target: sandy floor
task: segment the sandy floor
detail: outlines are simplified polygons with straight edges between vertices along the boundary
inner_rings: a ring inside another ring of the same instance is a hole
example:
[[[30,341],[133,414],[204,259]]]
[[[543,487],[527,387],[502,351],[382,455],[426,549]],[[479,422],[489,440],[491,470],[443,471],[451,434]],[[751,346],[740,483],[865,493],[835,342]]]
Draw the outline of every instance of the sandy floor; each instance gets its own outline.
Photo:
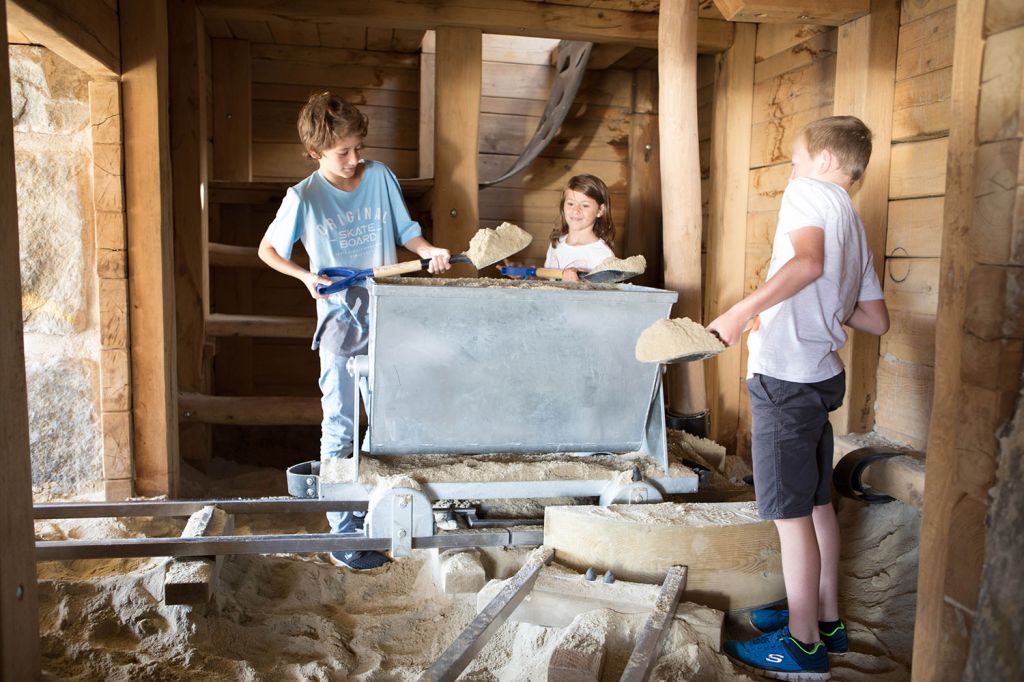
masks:
[[[332,566],[320,555],[226,557],[215,598],[206,609],[162,604],[162,580],[166,558],[39,563],[40,620],[44,671],[50,680],[415,680],[475,615],[475,595],[445,595],[434,586],[427,551],[368,573],[354,573]],[[868,507],[846,500],[839,505],[843,530],[842,599],[854,651],[833,661],[833,678],[840,680],[908,680],[917,564],[918,511],[897,503]],[[546,662],[559,641],[573,633],[600,633],[606,640],[605,680],[617,680],[642,617],[597,611],[582,615],[569,629],[506,623],[481,653],[461,679],[503,682],[542,680]],[[723,657],[700,645],[681,623],[673,629],[653,679],[746,679]],[[47,539],[178,535],[185,519],[105,520],[37,522],[37,535]],[[186,480],[186,496],[283,494],[283,473],[221,464],[212,483],[193,476]],[[287,517],[237,516],[237,532],[324,531],[327,527],[321,515],[291,515]],[[497,563],[504,578],[526,554],[525,550],[506,551]],[[729,632],[743,635],[742,625],[731,625]]]

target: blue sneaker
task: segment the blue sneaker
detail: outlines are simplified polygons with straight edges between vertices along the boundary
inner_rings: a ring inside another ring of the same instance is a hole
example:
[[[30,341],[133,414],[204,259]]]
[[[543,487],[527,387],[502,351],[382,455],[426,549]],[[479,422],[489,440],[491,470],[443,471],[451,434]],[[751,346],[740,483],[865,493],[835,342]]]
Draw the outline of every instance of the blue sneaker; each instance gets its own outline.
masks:
[[[824,644],[819,642],[809,645],[802,644],[792,637],[787,626],[778,630],[748,641],[727,640],[723,646],[725,653],[742,666],[767,678],[780,680],[807,681],[827,680],[831,678],[827,652]]]
[[[329,558],[332,563],[339,566],[343,566],[355,570],[369,570],[381,567],[390,562],[390,559],[382,553],[375,551],[335,551],[329,553]]]
[[[788,625],[789,614],[787,609],[766,609],[753,610],[749,615],[750,625],[762,632],[773,632]],[[847,652],[849,648],[847,634],[844,623],[840,621],[838,625],[826,629],[819,621],[819,634],[829,653],[841,655]]]

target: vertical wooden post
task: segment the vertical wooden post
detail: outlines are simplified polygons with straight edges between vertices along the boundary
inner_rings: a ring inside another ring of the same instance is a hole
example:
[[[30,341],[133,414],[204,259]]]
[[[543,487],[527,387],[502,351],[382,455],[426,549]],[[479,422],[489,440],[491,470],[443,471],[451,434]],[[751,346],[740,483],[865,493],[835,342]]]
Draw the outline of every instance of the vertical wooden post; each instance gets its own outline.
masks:
[[[435,88],[434,191],[432,211],[434,243],[455,253],[465,250],[479,226],[477,157],[482,68],[482,32],[477,29],[439,27],[436,32],[436,53],[435,78],[440,87]]]
[[[27,399],[21,306],[21,288],[19,258],[19,242],[9,61],[5,35],[0,71],[0,202],[0,301],[0,393],[4,398],[4,408],[0,413],[0,441],[3,445],[0,467],[0,499],[2,503],[0,530],[0,625],[0,678],[7,680],[37,679],[40,670],[37,602]],[[0,18],[6,19],[6,8],[0,5]]]
[[[632,281],[638,285],[662,287],[661,220],[661,199],[660,156],[658,134],[657,83],[654,72],[648,69],[639,69],[634,72],[634,87],[628,152],[629,174],[627,229],[625,245],[625,255],[643,254],[648,262],[645,274]]]
[[[953,42],[952,88],[950,93],[949,136],[938,309],[935,324],[935,385],[929,429],[925,479],[925,508],[921,523],[921,567],[918,574],[918,610],[914,621],[912,679],[925,681],[962,679],[970,629],[962,624],[973,604],[964,602],[966,592],[970,600],[977,597],[977,573],[982,559],[977,542],[984,543],[983,526],[966,529],[964,521],[982,523],[967,503],[972,499],[964,495],[960,461],[968,454],[956,452],[956,431],[964,427],[961,365],[964,348],[968,281],[973,266],[974,242],[979,236],[972,235],[975,206],[975,134],[978,118],[978,95],[984,37],[985,0],[958,0],[956,7],[956,30]],[[973,597],[968,585],[958,585],[957,574],[974,583]]]
[[[743,298],[751,136],[756,25],[743,23],[735,25],[733,46],[717,56],[711,150],[711,194],[707,252],[708,269],[706,302],[708,320],[713,319]],[[735,450],[739,413],[740,392],[743,381],[740,348],[718,355],[708,365],[708,392],[711,404],[711,437],[731,451]]]
[[[120,6],[120,24],[123,90],[125,187],[129,266],[129,287],[136,488],[141,495],[176,495],[178,482],[178,440],[176,414],[175,337],[174,328],[170,164],[167,79],[168,49],[166,4],[161,0],[137,0]]]
[[[852,200],[864,224],[877,273],[882,274],[887,225],[894,91],[900,11],[898,0],[871,0],[871,13],[838,28],[834,101],[834,115],[854,115],[863,120],[873,133],[873,150],[869,165],[863,178],[853,191]],[[832,414],[831,420],[837,434],[869,431],[873,426],[879,346],[879,337],[849,329],[850,339],[840,353],[846,369],[846,394],[842,407]]]
[[[699,323],[702,319],[701,260],[702,213],[696,93],[697,23],[698,0],[663,0],[660,7],[658,35],[659,102],[659,129],[661,144],[661,173],[663,216],[663,247],[666,288],[679,292],[679,300],[673,310],[674,317],[686,316]],[[707,405],[702,362],[670,366],[667,403],[673,413],[689,416],[704,413]]]
[[[178,384],[180,392],[205,393],[204,360],[203,350],[206,341],[204,331],[208,269],[207,210],[203,196],[206,185],[206,122],[201,104],[205,97],[201,42],[205,41],[205,32],[194,0],[172,0],[168,3],[169,41],[177,48],[171,51],[169,68],[170,88],[170,125],[173,195],[175,300]],[[210,456],[210,427],[204,424],[179,424],[179,448],[183,458],[202,470]]]
[[[433,177],[434,173],[435,95],[435,55],[432,46],[429,52],[425,48],[420,54],[420,100],[419,121],[418,176],[425,178]]]

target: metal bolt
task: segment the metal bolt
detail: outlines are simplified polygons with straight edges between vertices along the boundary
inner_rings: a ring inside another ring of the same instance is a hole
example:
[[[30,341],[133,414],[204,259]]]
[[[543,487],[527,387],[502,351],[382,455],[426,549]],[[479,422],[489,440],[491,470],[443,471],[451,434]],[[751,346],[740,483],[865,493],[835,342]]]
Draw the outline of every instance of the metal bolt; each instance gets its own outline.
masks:
[[[400,529],[398,534],[399,538],[405,538],[408,534],[406,530],[404,529]]]
[[[589,567],[586,572],[584,577],[588,581],[592,581],[596,580],[596,572],[593,567]]]
[[[457,216],[457,210],[456,208],[452,208],[450,211],[450,216],[454,218]]]
[[[308,477],[306,480],[306,482],[308,486],[312,486],[314,482],[314,481],[312,477]]]
[[[307,497],[313,497],[315,492],[313,488],[307,488],[306,493]]]
[[[184,414],[185,417],[188,418],[192,417],[192,412],[190,411],[185,411]]]
[[[23,599],[25,592],[23,585],[19,584],[16,588],[15,593],[17,599],[19,600]]]
[[[603,574],[603,582],[607,584],[611,584],[615,582],[615,578],[613,573],[610,568]]]

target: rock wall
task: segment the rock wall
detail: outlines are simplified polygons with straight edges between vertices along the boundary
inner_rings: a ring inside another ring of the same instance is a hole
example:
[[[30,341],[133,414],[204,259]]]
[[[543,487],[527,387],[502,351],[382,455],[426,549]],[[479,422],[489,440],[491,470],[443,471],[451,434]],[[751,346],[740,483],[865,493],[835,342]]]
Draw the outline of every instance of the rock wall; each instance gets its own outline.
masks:
[[[43,47],[17,45],[9,47],[17,183],[23,315],[33,483],[37,493],[68,495],[85,492],[102,483],[99,413],[99,330],[92,217],[92,158],[88,76]]]

